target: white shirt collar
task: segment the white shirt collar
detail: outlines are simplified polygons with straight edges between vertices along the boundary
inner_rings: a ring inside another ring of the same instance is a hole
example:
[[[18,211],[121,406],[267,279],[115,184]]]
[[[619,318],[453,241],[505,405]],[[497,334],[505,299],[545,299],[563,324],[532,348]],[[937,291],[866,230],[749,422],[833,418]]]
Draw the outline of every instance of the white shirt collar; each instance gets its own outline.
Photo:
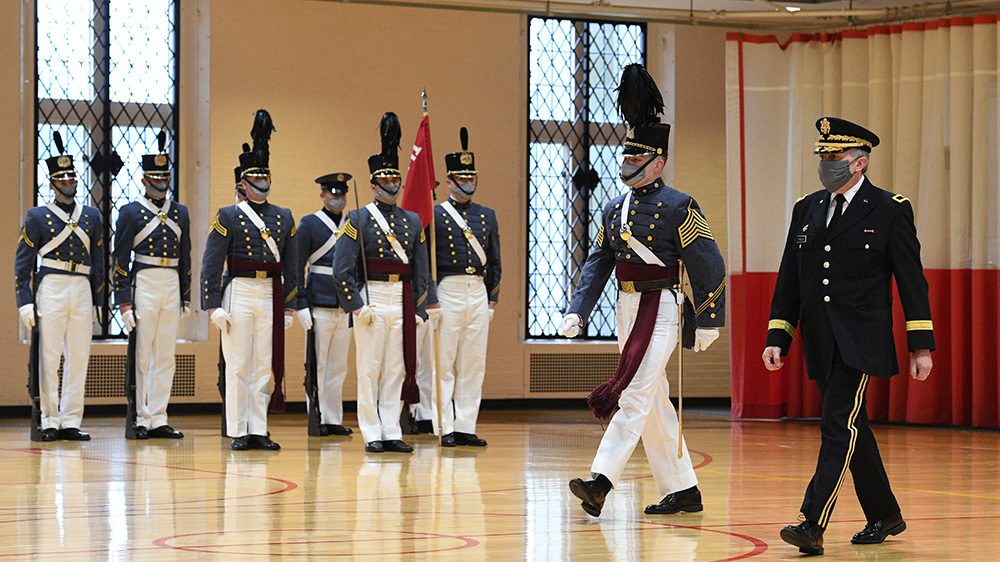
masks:
[[[866,177],[863,173],[862,175],[855,185],[853,187],[843,194],[845,198],[845,207],[848,206],[863,184],[866,178]]]

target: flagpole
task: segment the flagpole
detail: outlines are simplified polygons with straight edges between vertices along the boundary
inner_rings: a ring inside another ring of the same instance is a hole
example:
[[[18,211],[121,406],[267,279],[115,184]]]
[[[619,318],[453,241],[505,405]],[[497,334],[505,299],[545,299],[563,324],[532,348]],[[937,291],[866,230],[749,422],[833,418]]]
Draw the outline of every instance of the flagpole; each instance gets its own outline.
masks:
[[[435,396],[435,405],[438,436],[443,438],[441,392],[441,367],[439,333],[439,326],[431,325],[433,342],[435,367],[434,372]],[[436,283],[437,277],[436,242],[436,233],[435,216],[432,203],[432,210],[429,228],[430,262],[431,283]],[[421,92],[423,116],[428,117],[428,101],[426,87]],[[431,186],[432,194],[435,192]]]

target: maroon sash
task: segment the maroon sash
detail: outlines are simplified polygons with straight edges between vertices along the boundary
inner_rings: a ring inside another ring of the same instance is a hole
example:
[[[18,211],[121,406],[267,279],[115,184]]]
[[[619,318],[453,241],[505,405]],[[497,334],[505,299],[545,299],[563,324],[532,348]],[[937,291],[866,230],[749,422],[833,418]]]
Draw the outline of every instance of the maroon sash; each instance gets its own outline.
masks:
[[[419,390],[416,380],[416,308],[411,277],[412,273],[410,265],[388,260],[366,259],[367,274],[376,275],[399,275],[402,287],[403,355],[406,372],[402,388],[401,399],[408,404],[415,404],[419,402]]]
[[[243,272],[266,271],[271,275],[272,285],[272,357],[271,366],[275,383],[268,409],[268,413],[284,413],[286,408],[283,392],[284,366],[284,307],[283,272],[284,266],[283,262],[267,262],[233,259],[228,262],[229,271],[233,273]]]
[[[659,308],[660,290],[642,292],[635,322],[620,355],[615,372],[609,380],[597,386],[588,397],[587,401],[595,416],[601,420],[609,419],[618,403],[621,393],[630,384],[646,353],[650,342]],[[645,264],[636,264],[618,261],[616,265],[616,276],[619,281],[651,281],[677,279],[679,269]]]

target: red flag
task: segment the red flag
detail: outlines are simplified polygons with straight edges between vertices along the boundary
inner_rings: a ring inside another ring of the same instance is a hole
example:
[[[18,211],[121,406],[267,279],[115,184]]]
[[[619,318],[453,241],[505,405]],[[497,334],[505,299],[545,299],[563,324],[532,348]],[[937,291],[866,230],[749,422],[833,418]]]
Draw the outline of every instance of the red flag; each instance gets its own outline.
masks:
[[[433,222],[433,190],[436,185],[428,117],[425,113],[420,124],[410,158],[410,162],[400,205],[404,209],[417,213],[420,217],[423,229]]]

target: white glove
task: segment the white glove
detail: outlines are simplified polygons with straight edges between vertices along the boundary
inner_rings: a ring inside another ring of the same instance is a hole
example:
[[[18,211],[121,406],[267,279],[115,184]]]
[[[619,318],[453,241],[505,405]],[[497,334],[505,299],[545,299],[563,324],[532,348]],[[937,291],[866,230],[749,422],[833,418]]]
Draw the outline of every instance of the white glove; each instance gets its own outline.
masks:
[[[294,322],[294,315],[290,312],[286,312],[284,315],[284,330],[288,330]]]
[[[416,315],[416,326],[419,327],[423,326],[426,322],[419,314]]]
[[[221,307],[214,310],[210,318],[211,322],[215,325],[222,331],[228,333],[231,325],[232,319],[230,315]]]
[[[432,328],[436,329],[440,326],[442,315],[442,311],[440,307],[435,308],[427,308],[428,320],[431,322]]]
[[[489,318],[489,322],[491,323],[494,317],[495,309],[493,308],[489,308],[488,312]]]
[[[582,318],[578,314],[572,313],[564,316],[560,329],[560,333],[565,337],[570,338],[574,338],[579,335],[582,322]]]
[[[180,313],[180,318],[183,320],[190,316],[192,312],[190,305],[187,301],[181,304]]]
[[[100,322],[100,307],[94,305],[93,310],[92,319],[92,323],[97,324],[101,323]]]
[[[694,352],[697,352],[707,350],[712,343],[719,337],[720,333],[718,329],[714,328],[706,329],[698,328],[695,332],[695,341],[692,348]]]
[[[19,307],[19,317],[26,330],[30,331],[34,328],[36,323],[35,316],[35,304],[27,304]]]
[[[297,310],[295,314],[300,323],[303,327],[303,329],[307,331],[313,328],[313,321],[309,307]]]
[[[126,333],[131,333],[135,329],[136,325],[136,317],[134,311],[131,307],[130,309],[122,313],[121,317]]]
[[[369,327],[373,326],[375,321],[375,313],[373,307],[369,305],[364,305],[354,313],[355,315],[356,324],[358,324]]]

